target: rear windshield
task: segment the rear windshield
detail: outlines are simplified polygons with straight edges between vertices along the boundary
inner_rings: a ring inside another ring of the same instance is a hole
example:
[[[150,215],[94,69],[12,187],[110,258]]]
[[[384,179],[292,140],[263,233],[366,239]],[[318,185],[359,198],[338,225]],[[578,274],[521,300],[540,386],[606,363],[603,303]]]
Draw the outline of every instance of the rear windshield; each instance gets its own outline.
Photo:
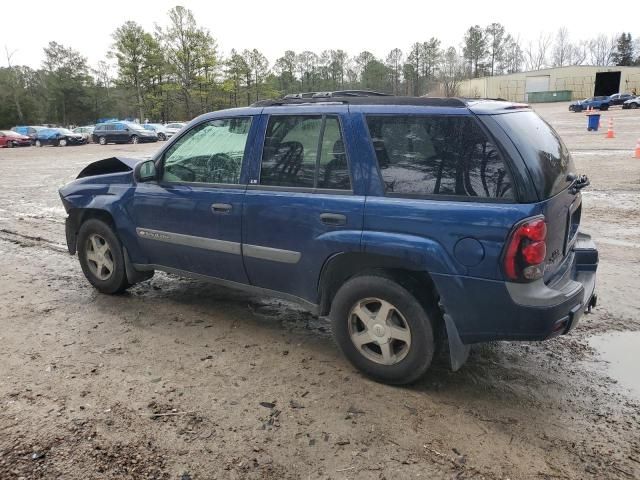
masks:
[[[530,111],[496,115],[493,117],[505,131],[523,157],[532,176],[539,196],[545,199],[553,196],[567,188],[570,183],[567,179],[568,173],[575,173],[575,169],[571,155],[559,136],[552,127],[535,113]]]

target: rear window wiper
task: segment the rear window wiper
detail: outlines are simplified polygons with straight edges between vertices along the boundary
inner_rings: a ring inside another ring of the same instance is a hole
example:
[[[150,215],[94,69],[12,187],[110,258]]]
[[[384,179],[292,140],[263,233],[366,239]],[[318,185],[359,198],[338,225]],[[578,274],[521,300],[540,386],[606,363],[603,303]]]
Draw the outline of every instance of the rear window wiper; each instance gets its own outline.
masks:
[[[579,175],[573,173],[569,173],[566,178],[567,182],[571,182],[570,187],[570,193],[575,194],[582,189],[591,184],[587,176],[583,174]]]

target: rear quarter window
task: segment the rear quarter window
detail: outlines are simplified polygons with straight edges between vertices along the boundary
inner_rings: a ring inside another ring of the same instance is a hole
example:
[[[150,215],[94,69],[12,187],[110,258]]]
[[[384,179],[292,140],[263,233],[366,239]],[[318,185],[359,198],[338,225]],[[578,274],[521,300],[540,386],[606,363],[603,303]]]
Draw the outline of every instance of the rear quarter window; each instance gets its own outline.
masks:
[[[568,187],[571,183],[567,179],[568,173],[575,173],[575,166],[568,150],[555,130],[534,112],[529,111],[511,113],[495,115],[494,118],[503,129],[513,142],[523,158],[532,177],[539,196],[544,199],[550,198]]]
[[[386,195],[422,197],[433,196],[447,196],[510,200],[514,200],[514,190],[510,174],[497,148],[488,138],[475,119],[468,116],[454,116],[434,115],[428,116],[400,115],[372,116],[367,116],[367,123],[384,185]]]

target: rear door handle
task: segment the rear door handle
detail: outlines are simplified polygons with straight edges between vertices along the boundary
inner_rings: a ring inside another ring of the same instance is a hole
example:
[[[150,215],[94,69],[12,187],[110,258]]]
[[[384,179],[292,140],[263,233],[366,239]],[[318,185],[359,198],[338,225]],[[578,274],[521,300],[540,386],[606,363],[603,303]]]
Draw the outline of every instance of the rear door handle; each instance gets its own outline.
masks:
[[[220,214],[229,213],[232,209],[232,205],[223,203],[215,203],[211,205],[211,209],[213,213]]]
[[[337,226],[346,225],[347,221],[347,217],[343,214],[329,213],[320,213],[320,219],[324,224],[328,225]]]

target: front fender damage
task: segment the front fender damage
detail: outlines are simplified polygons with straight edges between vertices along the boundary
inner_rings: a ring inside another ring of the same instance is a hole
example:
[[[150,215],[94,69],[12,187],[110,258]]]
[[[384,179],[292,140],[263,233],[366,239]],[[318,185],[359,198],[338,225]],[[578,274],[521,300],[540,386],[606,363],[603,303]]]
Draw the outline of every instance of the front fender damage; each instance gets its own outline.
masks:
[[[127,172],[132,171],[141,160],[122,157],[113,157],[90,163],[78,174],[77,179],[94,176],[107,174]]]

